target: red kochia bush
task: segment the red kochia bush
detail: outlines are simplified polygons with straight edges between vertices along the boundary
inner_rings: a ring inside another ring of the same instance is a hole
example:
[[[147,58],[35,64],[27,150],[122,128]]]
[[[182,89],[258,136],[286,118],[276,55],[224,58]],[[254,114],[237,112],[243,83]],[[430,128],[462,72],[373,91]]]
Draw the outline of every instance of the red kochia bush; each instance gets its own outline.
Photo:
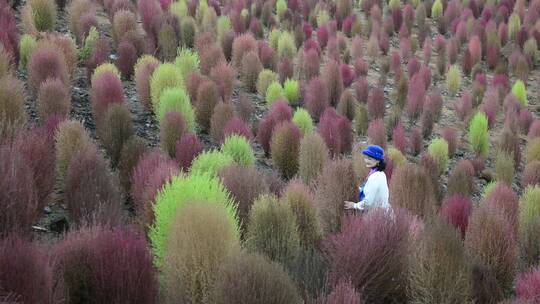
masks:
[[[516,280],[516,295],[518,300],[526,302],[535,303],[540,301],[540,269],[537,267],[524,272],[519,275]]]
[[[339,99],[343,90],[343,79],[340,70],[339,65],[336,60],[332,60],[325,65],[321,74],[322,74],[323,78],[327,85],[330,104],[334,106],[339,102]]]
[[[317,299],[316,304],[341,304],[345,303],[350,304],[362,304],[361,295],[357,292],[355,288],[350,282],[343,280],[337,284],[329,295],[323,296]]]
[[[57,114],[67,119],[71,107],[69,91],[65,84],[60,80],[56,78],[49,78],[41,84],[38,92],[37,103],[38,112],[41,120],[46,120],[49,116]]]
[[[411,135],[410,133],[411,138],[409,142],[409,146],[410,152],[414,155],[418,155],[421,151],[423,147],[423,141],[422,132],[420,128],[416,127],[411,130]]]
[[[358,101],[362,103],[368,103],[369,85],[366,78],[364,77],[360,77],[356,82],[355,86],[356,96]]]
[[[304,103],[306,108],[314,120],[318,121],[320,117],[327,107],[330,105],[328,88],[325,81],[324,81],[319,77],[315,77],[309,81],[308,85],[305,92],[305,96]]]
[[[502,211],[506,216],[509,222],[517,233],[518,228],[519,204],[519,199],[516,193],[510,187],[503,183],[497,183],[494,189],[485,197],[481,203],[486,205],[489,208],[493,208]]]
[[[34,242],[32,243],[17,236],[11,236],[0,241],[0,263],[1,267],[0,276],[0,282],[2,282],[2,296],[2,300],[11,303],[27,303],[32,304],[43,303],[45,304],[52,303],[51,290],[52,292],[52,270],[49,264],[46,252]],[[13,302],[9,301],[11,298]]]
[[[190,133],[184,135],[176,144],[176,161],[180,164],[180,168],[185,171],[189,170],[191,166],[192,161],[204,150],[204,146],[199,139],[195,133]]]
[[[131,303],[156,303],[158,288],[157,280],[152,261],[152,255],[148,247],[145,237],[141,234],[125,228],[118,228],[110,229],[99,226],[85,227],[80,230],[70,232],[56,247],[54,251],[56,258],[54,266],[57,274],[56,280],[62,288],[59,295],[70,303],[79,303],[91,300],[97,303],[120,303],[125,301]]]
[[[27,67],[28,71],[28,81],[33,90],[37,91],[42,83],[48,78],[56,78],[62,81],[66,86],[69,85],[69,78],[67,65],[63,53],[58,49],[51,45],[45,44],[31,52]]]
[[[243,34],[234,39],[232,53],[232,60],[236,68],[239,69],[241,68],[242,60],[244,55],[251,51],[257,52],[258,49],[256,40],[251,33]]]
[[[450,157],[452,157],[455,153],[458,146],[458,139],[457,130],[451,127],[446,127],[441,131],[441,135],[443,139],[445,139],[448,144],[448,152]]]
[[[247,124],[239,118],[238,117],[234,117],[228,121],[223,129],[223,138],[226,138],[234,134],[238,135],[243,136],[250,141],[254,140],[253,139],[253,134],[251,130]]]
[[[96,76],[92,82],[91,95],[91,100],[94,113],[96,120],[99,122],[104,119],[106,113],[110,105],[114,103],[124,103],[124,91],[122,83],[118,77],[112,72],[106,71]]]
[[[117,49],[118,57],[116,64],[124,77],[130,78],[133,73],[135,64],[137,60],[137,49],[131,41],[125,39],[120,42]]]
[[[341,73],[343,81],[344,86],[346,87],[350,87],[350,86],[356,77],[354,70],[348,65],[344,63],[343,62],[340,66]]]
[[[319,74],[319,70],[320,62],[319,53],[314,49],[309,49],[304,51],[303,70],[305,78],[309,80],[315,77]]]
[[[222,99],[222,101],[227,102],[231,100],[233,90],[236,79],[236,73],[233,67],[225,62],[221,62],[211,69],[210,74],[210,78],[214,81],[217,86],[220,95]]]
[[[467,227],[470,215],[472,211],[472,203],[470,198],[458,195],[454,195],[444,200],[442,206],[441,215],[451,224],[456,228],[460,230],[462,236],[464,238]]]
[[[72,221],[77,226],[92,222],[108,225],[116,225],[124,222],[121,196],[118,181],[109,170],[107,163],[94,146],[89,146],[74,155],[68,168],[64,183],[64,200],[68,207]]]
[[[410,118],[415,119],[421,114],[424,103],[425,95],[425,84],[420,74],[416,74],[411,80],[409,85],[406,104],[406,111]]]
[[[525,167],[523,173],[522,182],[522,186],[525,188],[529,186],[531,186],[540,185],[540,161],[535,160],[528,163]]]
[[[404,154],[406,153],[407,143],[407,139],[405,135],[405,129],[402,123],[398,122],[394,128],[392,134],[392,142],[393,146],[397,148],[398,150]]]
[[[335,157],[336,155],[350,151],[352,146],[352,128],[349,120],[345,117],[338,115],[333,107],[328,107],[324,112],[317,127],[317,131],[324,140],[332,156]]]
[[[376,87],[371,90],[371,94],[369,95],[368,104],[368,112],[371,118],[374,119],[383,118],[384,116],[385,108],[384,93],[383,89]]]
[[[405,218],[400,214],[395,214],[382,210],[375,210],[362,217],[354,216],[345,217],[340,233],[329,237],[323,241],[323,251],[329,262],[330,269],[329,280],[334,283],[344,279],[350,279],[353,286],[362,291],[365,301],[371,303],[386,303],[405,296],[405,282],[408,230]]]
[[[268,154],[270,150],[270,142],[272,135],[273,130],[276,125],[283,121],[290,121],[292,117],[292,109],[287,102],[283,101],[277,101],[273,103],[269,113],[259,123],[257,133],[257,139],[263,148],[266,154]]]
[[[2,172],[0,179],[0,205],[3,211],[0,215],[0,236],[3,237],[12,232],[19,232],[23,234],[29,233],[32,224],[36,218],[37,214],[38,199],[37,192],[35,189],[32,169],[26,160],[17,149],[8,145],[4,145],[0,147],[0,172]]]
[[[383,119],[378,119],[371,122],[370,122],[367,133],[368,133],[368,137],[371,143],[377,145],[378,145],[384,148],[386,147],[387,140],[386,135],[386,130]]]

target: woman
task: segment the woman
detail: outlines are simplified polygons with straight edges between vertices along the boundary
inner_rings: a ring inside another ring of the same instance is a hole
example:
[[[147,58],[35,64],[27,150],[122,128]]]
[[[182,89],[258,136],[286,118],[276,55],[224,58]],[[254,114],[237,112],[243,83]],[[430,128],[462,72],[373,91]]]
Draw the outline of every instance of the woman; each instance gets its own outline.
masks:
[[[357,203],[348,201],[345,201],[345,209],[355,209],[363,211],[367,211],[379,207],[389,210],[391,207],[388,201],[389,193],[386,176],[384,172],[385,167],[384,156],[384,151],[380,146],[374,145],[370,145],[362,152],[367,167],[371,169],[364,184],[359,187],[359,198]]]

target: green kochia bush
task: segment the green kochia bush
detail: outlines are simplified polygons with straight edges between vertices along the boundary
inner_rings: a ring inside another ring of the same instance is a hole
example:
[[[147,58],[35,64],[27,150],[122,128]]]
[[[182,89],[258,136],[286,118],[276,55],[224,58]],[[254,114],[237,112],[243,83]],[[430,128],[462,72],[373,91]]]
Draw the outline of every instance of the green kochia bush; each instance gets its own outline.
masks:
[[[51,0],[32,0],[27,3],[27,7],[25,9],[29,15],[32,21],[32,25],[33,29],[40,32],[45,31],[53,31],[57,20],[57,7],[55,1]],[[27,31],[32,30],[27,28]]]
[[[217,204],[225,206],[227,219],[233,227],[235,227],[234,233],[239,237],[239,227],[236,215],[236,207],[233,202],[228,193],[218,179],[207,174],[192,174],[188,176],[184,175],[174,176],[170,183],[166,184],[156,197],[154,209],[155,216],[154,225],[150,231],[149,236],[155,256],[154,262],[158,269],[162,267],[164,258],[166,255],[166,246],[170,233],[171,227],[176,219],[183,211],[189,202],[196,203],[207,202],[210,204]]]
[[[196,124],[195,119],[195,112],[193,108],[188,95],[183,89],[178,87],[170,88],[163,91],[161,95],[159,104],[156,110],[157,119],[160,123],[164,119],[166,114],[169,112],[177,112],[181,113],[185,120],[189,131],[194,132]]]
[[[288,101],[290,105],[297,105],[300,100],[300,89],[299,84],[297,80],[288,79],[283,83],[283,88],[284,94]]]
[[[217,176],[217,175],[221,169],[231,165],[234,161],[233,157],[220,151],[216,150],[212,150],[210,151],[206,151],[200,154],[193,160],[191,168],[191,174],[208,174],[212,176]]]
[[[269,107],[270,106],[271,106],[273,102],[277,100],[285,97],[284,91],[281,85],[277,81],[273,81],[267,88],[266,93],[266,101]]]
[[[483,112],[478,112],[471,120],[469,127],[469,142],[473,151],[479,155],[483,156],[487,156],[489,152],[489,142],[488,123],[487,118]]]
[[[512,89],[512,93],[521,103],[525,108],[528,104],[527,95],[527,91],[525,85],[522,80],[517,80],[515,84],[513,85]]]
[[[154,71],[150,79],[150,91],[151,99],[154,111],[157,111],[160,100],[161,95],[165,89],[170,88],[178,87],[183,88],[184,84],[184,81],[181,75],[181,73],[178,67],[171,63],[165,63],[158,66]]]
[[[266,92],[268,87],[274,82],[277,82],[279,79],[277,74],[271,70],[267,69],[264,69],[259,73],[257,81],[257,91],[260,95],[265,96],[266,96]]]
[[[176,58],[175,63],[179,70],[183,80],[187,80],[188,75],[193,72],[199,72],[200,68],[200,61],[198,53],[192,50],[185,48],[180,49]]]
[[[448,144],[445,139],[439,138],[433,140],[429,147],[428,146],[429,153],[436,161],[438,165],[439,174],[443,174],[447,169],[449,156],[448,155]]]
[[[28,34],[26,34],[21,37],[19,44],[19,49],[20,65],[25,68],[29,58],[30,54],[35,47],[36,45],[36,41],[34,37]]]
[[[230,156],[236,163],[242,166],[250,166],[255,165],[256,158],[250,145],[248,140],[243,136],[233,135],[226,138],[221,148],[223,153]]]
[[[540,196],[540,187],[536,186],[528,187],[521,200],[519,208],[519,235],[521,254],[526,265],[528,266],[537,264],[540,256],[540,237],[538,234],[538,229],[540,229],[540,204],[538,204]]]
[[[300,129],[303,135],[309,134],[313,132],[315,127],[312,119],[308,111],[303,108],[297,108],[297,109],[294,114],[292,120]]]

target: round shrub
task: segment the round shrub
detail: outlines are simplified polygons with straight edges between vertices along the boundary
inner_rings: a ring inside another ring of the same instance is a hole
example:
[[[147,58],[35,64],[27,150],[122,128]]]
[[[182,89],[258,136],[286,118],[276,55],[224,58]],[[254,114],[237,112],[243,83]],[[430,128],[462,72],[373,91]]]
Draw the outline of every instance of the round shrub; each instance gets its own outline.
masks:
[[[390,195],[394,208],[398,207],[406,209],[415,215],[427,218],[435,212],[436,200],[432,182],[427,172],[421,166],[414,164],[406,164],[401,166],[393,173],[390,185]]]
[[[290,79],[288,79],[284,82],[283,87],[283,92],[289,103],[289,104],[294,105],[298,105],[299,102],[301,97],[300,88],[298,81]]]
[[[162,291],[164,300],[168,303],[206,302],[210,300],[214,284],[217,283],[218,271],[229,255],[237,252],[240,248],[240,243],[238,227],[235,216],[227,205],[214,202],[187,199],[182,203],[181,209],[172,214],[172,219],[168,235],[165,256],[163,262],[161,274]]]
[[[204,150],[204,146],[199,139],[195,133],[188,133],[183,136],[176,144],[176,159],[180,165],[181,168],[185,171],[189,170],[191,166],[193,160]]]
[[[25,9],[30,16],[32,22],[31,27],[25,30],[29,31],[35,30],[39,32],[54,31],[57,19],[57,6],[55,1],[51,0],[33,0],[28,2]]]
[[[125,39],[121,41],[117,49],[118,57],[116,64],[122,74],[125,78],[130,79],[132,74],[134,70],[134,66],[137,60],[137,50],[134,43]]]
[[[471,161],[467,160],[460,160],[455,168],[451,172],[448,179],[447,191],[447,195],[450,196],[454,194],[459,194],[463,196],[470,197],[474,192],[474,180],[475,170]]]
[[[158,294],[158,280],[152,264],[152,255],[148,249],[145,237],[138,232],[122,228],[109,229],[102,226],[92,226],[69,232],[54,249],[54,264],[55,272],[58,276],[56,283],[64,287],[58,295],[72,303],[87,302],[89,298],[101,303],[113,303],[121,299],[133,303],[156,303]]]
[[[234,239],[239,239],[239,233],[238,222],[236,216],[236,208],[228,193],[218,179],[207,174],[190,174],[189,176],[181,175],[173,177],[170,183],[166,184],[156,197],[154,208],[155,218],[155,224],[151,227],[149,236],[155,256],[154,263],[157,268],[163,270],[166,264],[167,254],[167,245],[170,244],[170,237],[175,234],[173,229],[179,221],[176,219],[181,216],[190,204],[203,204],[207,209],[211,209],[207,204],[213,204],[225,207],[224,213],[229,224],[233,227]]]
[[[156,111],[159,109],[159,104],[162,93],[167,89],[176,87],[183,88],[184,84],[184,80],[178,67],[171,63],[164,63],[157,66],[152,74],[150,78],[150,93],[152,104],[153,110]]]
[[[20,129],[26,122],[25,102],[24,85],[20,80],[10,75],[5,76],[0,78],[0,138],[2,138],[11,132]]]
[[[178,50],[178,54],[175,60],[175,65],[177,66],[183,80],[188,79],[189,74],[195,72],[200,72],[200,61],[198,53],[192,50],[186,48],[182,48]]]
[[[461,77],[459,69],[456,65],[451,65],[447,73],[446,83],[449,91],[452,95],[456,95],[459,91],[461,84]]]
[[[516,282],[516,294],[519,301],[523,301],[525,302],[530,301],[534,302],[540,300],[540,271],[538,267],[536,267],[522,273],[517,277]]]
[[[430,303],[431,301],[441,303],[448,301],[458,303],[462,303],[466,302],[470,299],[471,291],[471,272],[469,266],[469,262],[464,250],[460,234],[450,225],[438,219],[433,219],[432,222],[425,227],[424,232],[419,242],[412,247],[413,252],[410,258],[411,266],[408,274],[410,287],[409,293],[411,301],[418,303]]]
[[[331,105],[335,106],[339,101],[341,94],[343,90],[343,81],[339,65],[336,61],[332,60],[325,65],[321,74],[323,78],[326,83],[328,90],[328,94]]]
[[[225,137],[236,134],[237,135],[243,136],[251,142],[253,139],[253,134],[250,127],[244,121],[237,117],[232,117],[227,123],[223,129],[223,137]]]
[[[244,166],[251,166],[255,165],[256,158],[248,140],[243,136],[236,135],[232,135],[227,137],[221,147],[221,150],[223,153],[232,157],[233,161],[239,165]]]
[[[298,160],[299,156],[300,142],[302,135],[300,130],[293,122],[284,122],[281,124],[276,126],[272,133],[271,146],[270,148],[272,156],[273,163],[285,178],[290,178],[294,176],[298,169]]]
[[[517,194],[513,191],[511,187],[502,183],[496,182],[492,182],[492,185],[486,186],[485,192],[484,199],[480,202],[488,207],[486,208],[493,208],[502,211],[508,220],[512,227],[514,232],[518,232],[519,202]]]
[[[489,149],[489,142],[488,123],[486,115],[482,112],[477,112],[471,120],[469,126],[469,143],[472,149],[476,154],[484,157],[488,155]]]
[[[370,142],[373,144],[378,145],[384,148],[386,148],[387,141],[386,130],[383,119],[378,119],[371,121],[367,130],[367,134]]]
[[[304,103],[306,108],[315,121],[318,121],[320,117],[328,106],[330,105],[328,88],[326,84],[322,78],[318,77],[313,77],[309,82],[307,87],[305,91],[305,98]]]
[[[525,148],[525,163],[526,165],[534,161],[540,160],[540,138],[536,137],[528,141],[528,142]]]
[[[368,112],[366,106],[362,104],[358,104],[355,109],[355,116],[354,121],[355,123],[356,133],[361,136],[366,135],[366,134],[368,130]]]
[[[436,161],[438,165],[439,174],[443,174],[446,170],[448,166],[448,162],[449,158],[448,153],[448,144],[445,139],[439,138],[433,140],[428,149],[429,153]]]
[[[180,113],[183,117],[185,121],[187,128],[190,132],[194,131],[196,126],[195,117],[195,112],[190,101],[189,97],[183,89],[178,87],[168,88],[163,91],[160,97],[160,101],[156,110],[156,114],[158,122],[163,122],[168,112],[176,112]]]
[[[263,70],[263,66],[256,51],[251,51],[244,55],[242,60],[241,75],[240,75],[243,82],[249,92],[255,92],[257,82],[257,78],[262,70]]]
[[[250,251],[259,253],[265,255],[272,260],[284,264],[295,256],[299,250],[300,242],[295,216],[291,208],[284,203],[279,201],[275,196],[269,195],[262,195],[254,203],[250,211],[246,237],[246,246]]]
[[[294,39],[292,35],[288,32],[284,30],[279,36],[277,44],[277,53],[279,58],[294,58],[297,52],[297,51]]]
[[[241,66],[244,55],[251,51],[257,51],[257,42],[251,33],[247,33],[236,37],[234,40],[232,47],[232,61],[235,67],[239,69]]]
[[[201,127],[206,132],[210,131],[211,123],[211,119],[214,112],[214,109],[218,102],[219,98],[219,94],[217,85],[212,81],[203,81],[199,86],[197,94],[196,111],[196,116],[197,122]]]
[[[232,96],[233,90],[236,80],[236,73],[232,66],[224,62],[222,62],[217,65],[211,69],[210,73],[210,77],[216,84],[218,88],[219,94],[224,102],[230,101]]]
[[[32,51],[36,48],[36,39],[32,36],[28,34],[24,34],[20,39],[19,44],[19,54],[20,66],[24,68],[26,68],[28,60]]]
[[[225,126],[235,117],[234,105],[231,103],[218,102],[214,109],[211,119],[210,126],[210,135],[215,143],[223,143],[224,137]]]
[[[178,112],[168,112],[160,123],[160,143],[161,149],[167,153],[171,158],[174,158],[176,154],[176,142],[180,140],[187,131],[187,125],[185,120],[182,114]]]
[[[537,232],[540,226],[540,208],[537,200],[540,198],[540,187],[536,186],[532,187],[528,187],[523,195],[519,204],[519,241],[521,252],[521,256],[525,266],[536,265],[540,257],[540,238]]]
[[[271,84],[275,82],[278,82],[279,79],[277,74],[271,70],[267,69],[263,69],[259,74],[257,80],[257,92],[262,96],[266,96],[267,89],[270,85]]]
[[[283,89],[279,82],[275,81],[274,80],[267,88],[265,96],[266,100],[268,106],[271,106],[274,101],[285,98],[284,90]]]
[[[523,171],[522,183],[523,187],[534,186],[540,186],[540,161],[536,160],[535,161],[529,162],[525,167]]]
[[[121,78],[121,74],[117,67],[114,65],[110,63],[105,63],[98,65],[94,70],[91,77],[91,84],[93,84],[95,80],[99,78],[102,74],[109,73],[113,74],[115,76],[119,79]]]
[[[318,244],[321,237],[321,232],[319,226],[314,203],[314,196],[306,185],[299,181],[292,181],[283,192],[282,200],[292,211],[295,217],[298,228],[298,232],[300,243],[303,248],[310,249],[314,248]]]
[[[216,150],[212,150],[203,152],[196,157],[193,161],[191,167],[191,174],[207,174],[213,176],[217,176],[217,175],[221,169],[230,165],[234,162],[233,157],[220,151]]]
[[[142,104],[148,108],[150,108],[151,104],[150,93],[150,79],[154,71],[159,64],[159,60],[154,57],[150,55],[142,55],[137,61],[134,67],[134,78],[136,85],[137,92],[139,100]]]
[[[113,167],[116,167],[120,159],[121,152],[124,144],[128,141],[130,137],[134,135],[134,131],[132,123],[130,111],[125,105],[119,104],[111,105],[104,116],[102,124],[98,129],[101,140],[106,152],[110,159]]]
[[[317,131],[322,137],[327,145],[332,156],[335,156],[341,153],[346,153],[351,150],[352,144],[352,129],[348,120],[344,117],[339,116],[332,107],[328,107],[323,114],[317,127]]]
[[[494,274],[498,284],[503,290],[507,291],[511,288],[515,272],[517,253],[513,230],[504,213],[499,210],[491,208],[482,205],[473,211],[467,230],[465,240],[465,245],[467,252],[474,262],[487,267]]]
[[[510,186],[513,182],[515,173],[514,170],[514,161],[512,155],[509,154],[503,151],[499,151],[496,155],[495,160],[495,181],[502,182]]]
[[[92,145],[92,141],[82,124],[79,121],[69,120],[61,123],[58,127],[55,138],[56,146],[56,160],[58,177],[61,179],[65,176],[67,169],[72,160],[73,156],[78,152],[84,150]]]
[[[229,257],[222,267],[217,279],[214,289],[214,303],[219,304],[235,303],[242,304],[256,303],[267,304],[287,303],[298,304],[302,301],[293,281],[279,263],[269,261],[266,257],[256,254],[244,252],[240,252]]]
[[[147,148],[145,140],[138,136],[134,135],[129,140],[125,142],[122,148],[120,159],[118,166],[118,170],[120,183],[125,192],[128,194],[131,188],[131,183],[134,170],[142,156],[147,152]]]
[[[45,44],[35,49],[30,55],[27,66],[28,72],[28,82],[33,90],[37,91],[45,80],[49,78],[56,78],[63,82],[66,86],[69,85],[69,76],[66,62],[63,53],[53,46],[48,44]]]
[[[461,236],[464,237],[468,224],[470,215],[472,211],[472,203],[470,199],[466,197],[459,195],[452,195],[444,200],[442,204],[441,215],[445,220],[461,232]]]
[[[528,103],[527,95],[527,91],[525,85],[522,80],[518,79],[512,87],[511,93],[517,98],[524,107],[527,107]]]
[[[98,125],[103,121],[108,109],[114,104],[123,104],[125,99],[124,94],[124,90],[120,77],[109,71],[102,71],[104,72],[94,73],[91,90],[91,99],[93,111]]]
[[[299,158],[299,166],[298,173],[304,182],[309,185],[316,181],[318,177],[321,173],[329,157],[329,151],[322,137],[317,133],[308,133],[310,134],[305,134],[300,143]]]
[[[313,121],[308,111],[307,112],[304,108],[298,107],[300,108],[297,108],[293,116],[292,121],[298,126],[302,133],[304,135],[312,133],[314,130],[314,126]]]
[[[348,89],[350,90],[345,90],[342,94],[340,98],[340,100],[337,106],[337,112],[351,121],[354,119],[356,108],[358,104],[357,100],[352,91],[352,90]]]

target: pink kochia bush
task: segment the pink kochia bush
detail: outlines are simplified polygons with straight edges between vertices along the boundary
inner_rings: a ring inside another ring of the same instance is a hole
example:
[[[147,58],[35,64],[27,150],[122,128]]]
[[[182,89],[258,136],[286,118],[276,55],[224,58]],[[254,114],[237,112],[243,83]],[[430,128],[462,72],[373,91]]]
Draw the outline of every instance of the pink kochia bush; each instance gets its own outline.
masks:
[[[152,262],[152,255],[149,249],[144,235],[127,228],[105,228],[101,226],[84,227],[79,230],[70,232],[54,249],[55,257],[54,266],[56,275],[55,280],[61,288],[61,295],[70,303],[80,303],[88,301],[99,303],[136,303],[147,304],[156,303],[158,287],[155,271]]]
[[[342,153],[346,153],[352,149],[352,128],[349,120],[345,117],[338,115],[333,107],[328,107],[324,112],[317,127],[317,131],[324,140],[332,156],[334,157]]]
[[[2,282],[2,300],[11,303],[42,303],[46,304],[53,303],[51,295],[52,287],[52,270],[48,262],[47,256],[44,250],[38,246],[36,242],[32,242],[25,240],[19,236],[11,236],[0,240],[0,263],[1,267],[0,276],[0,282]]]
[[[497,183],[493,190],[487,194],[481,203],[486,205],[489,209],[490,208],[496,209],[502,211],[516,232],[518,227],[519,199],[516,193],[512,189],[512,188],[503,183]]]
[[[304,105],[314,120],[318,121],[320,117],[326,108],[330,105],[329,98],[328,88],[325,82],[319,77],[315,77],[309,81],[305,93]]]
[[[106,113],[110,105],[114,103],[124,103],[124,89],[121,80],[113,72],[107,71],[102,73],[101,73],[94,78],[92,82],[91,95],[91,100],[94,113],[96,120],[99,122],[104,119]]]
[[[204,146],[195,133],[190,133],[184,135],[176,144],[176,161],[180,164],[180,168],[185,171],[189,170],[191,166],[192,161],[204,150]]]
[[[536,267],[525,272],[519,275],[516,280],[516,296],[519,301],[523,301],[527,303],[537,303],[540,299],[540,268]]]
[[[37,91],[42,83],[48,78],[56,78],[62,81],[65,85],[69,85],[69,78],[67,65],[64,56],[60,50],[48,44],[45,44],[32,52],[29,59],[27,67],[28,71],[28,82],[33,89]]]
[[[340,304],[344,303],[351,304],[362,304],[361,295],[357,292],[355,288],[350,282],[343,280],[337,284],[329,295],[323,296],[317,299],[316,304]]]
[[[381,147],[385,148],[386,146],[387,141],[386,136],[386,131],[385,127],[384,122],[382,119],[378,119],[371,122],[370,122],[367,133],[368,133],[368,137],[370,141],[370,143],[381,146]]]
[[[472,211],[472,204],[471,200],[467,197],[459,196],[460,195],[455,195],[444,200],[442,207],[441,213],[443,217],[451,224],[456,228],[460,230],[462,236],[464,238],[467,227],[470,215]]]
[[[385,109],[384,92],[381,88],[372,88],[370,96],[369,94],[368,105],[368,112],[371,118],[374,119],[383,118],[384,116]]]
[[[273,131],[275,127],[281,122],[286,121],[290,121],[292,117],[292,109],[287,102],[283,101],[277,101],[273,103],[269,113],[259,122],[257,134],[257,139],[263,148],[267,155],[270,151],[270,143],[272,136]]]
[[[406,105],[405,109],[410,118],[415,119],[419,116],[422,110],[424,104],[425,96],[425,84],[420,74],[416,74],[411,80],[409,86],[407,97]]]
[[[353,216],[345,217],[340,233],[331,236],[323,241],[323,251],[329,262],[330,269],[329,280],[334,283],[346,279],[350,279],[352,284],[357,290],[361,290],[365,301],[371,303],[386,303],[405,297],[405,280],[408,232],[408,224],[404,216],[399,213],[393,214],[383,210],[374,210],[363,217]]]
[[[247,124],[242,120],[236,116],[234,117],[228,121],[223,129],[223,137],[226,138],[229,136],[236,134],[237,135],[243,136],[250,141],[254,140],[253,139],[253,134],[251,130]]]

